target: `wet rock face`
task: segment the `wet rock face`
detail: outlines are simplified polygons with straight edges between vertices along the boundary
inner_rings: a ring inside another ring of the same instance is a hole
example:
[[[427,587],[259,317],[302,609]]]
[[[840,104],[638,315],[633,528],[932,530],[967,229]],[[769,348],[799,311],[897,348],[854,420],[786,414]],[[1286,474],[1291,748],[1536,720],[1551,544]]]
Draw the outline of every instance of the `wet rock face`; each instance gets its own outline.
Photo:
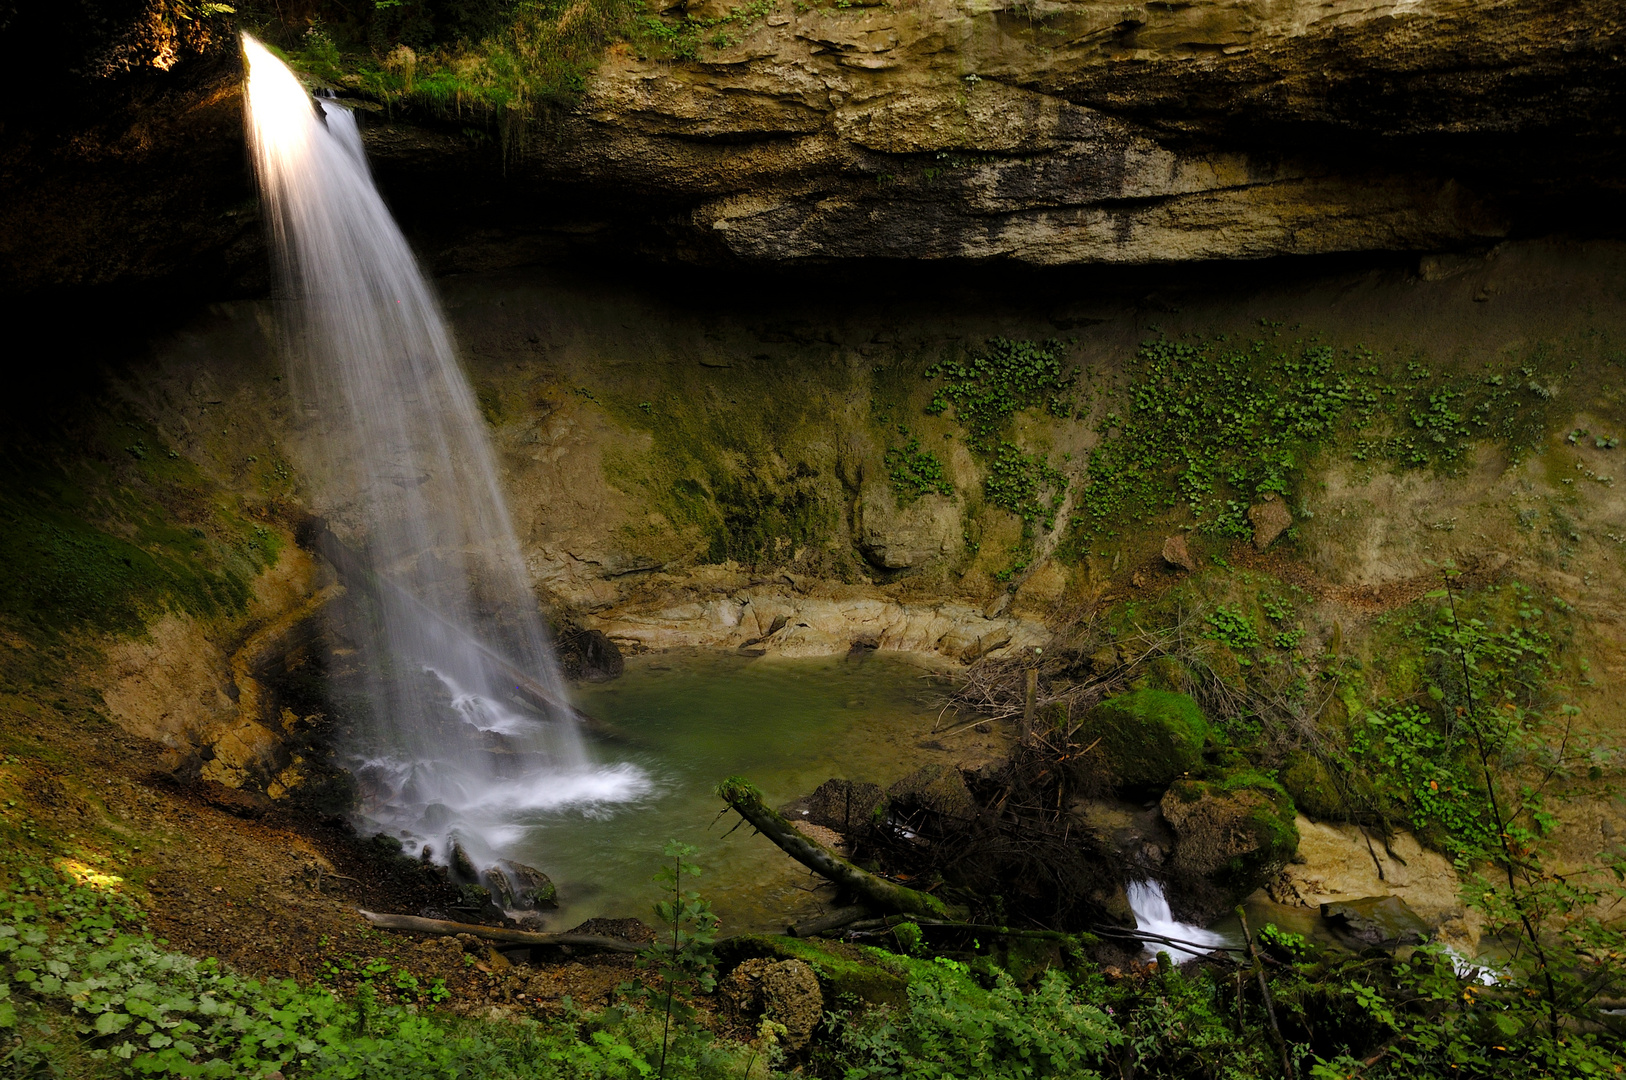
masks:
[[[858,504],[858,547],[872,565],[886,569],[899,569],[917,566],[955,552],[960,548],[962,531],[959,508],[954,500],[937,494],[929,494],[900,504],[888,483],[874,482],[863,485]]]
[[[618,646],[600,630],[571,628],[560,635],[556,647],[560,664],[567,677],[592,682],[611,681],[620,677],[624,670],[624,659]]]

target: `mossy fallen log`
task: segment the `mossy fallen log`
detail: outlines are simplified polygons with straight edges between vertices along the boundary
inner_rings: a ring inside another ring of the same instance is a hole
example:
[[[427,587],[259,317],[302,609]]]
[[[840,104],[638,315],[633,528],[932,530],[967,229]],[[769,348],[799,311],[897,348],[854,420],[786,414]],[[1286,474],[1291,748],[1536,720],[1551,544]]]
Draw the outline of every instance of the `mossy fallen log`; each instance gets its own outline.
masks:
[[[533,932],[419,917],[357,910],[374,927],[446,936],[466,934],[490,941],[536,946],[557,946],[566,945],[617,952],[634,953],[642,951],[642,946],[622,939],[589,934]]]
[[[787,928],[789,936],[799,938],[812,937],[845,927],[857,922],[870,913],[869,909],[861,904],[836,909],[823,916],[792,925]]]
[[[760,832],[796,860],[850,893],[868,907],[881,911],[951,920],[956,916],[946,904],[929,894],[898,885],[859,868],[795,829],[789,821],[765,803],[762,793],[745,779],[733,776],[717,786],[717,794]]]

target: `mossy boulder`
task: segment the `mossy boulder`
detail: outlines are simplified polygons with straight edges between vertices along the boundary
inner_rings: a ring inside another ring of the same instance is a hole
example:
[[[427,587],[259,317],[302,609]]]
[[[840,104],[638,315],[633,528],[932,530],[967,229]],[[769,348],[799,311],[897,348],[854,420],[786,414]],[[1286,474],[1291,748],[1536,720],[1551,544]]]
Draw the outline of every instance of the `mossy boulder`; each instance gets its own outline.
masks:
[[[1111,785],[1119,790],[1143,792],[1161,790],[1174,780],[1201,767],[1204,747],[1212,731],[1196,702],[1186,694],[1147,688],[1106,699],[1093,709],[1080,727],[1080,741],[1086,745],[1099,738],[1098,746],[1087,757],[1101,767]]]
[[[1177,692],[1182,692],[1193,682],[1189,670],[1175,658],[1167,656],[1155,657],[1148,665],[1147,676],[1147,685],[1153,689]]]
[[[1279,775],[1282,784],[1299,810],[1311,818],[1320,820],[1341,819],[1348,815],[1348,803],[1335,778],[1325,763],[1314,754],[1303,750],[1296,750],[1287,755]]]
[[[875,1006],[880,1005],[905,1006],[908,1002],[908,982],[900,959],[881,950],[853,945],[771,935],[746,934],[719,941],[714,952],[723,966],[731,967],[750,959],[799,960],[810,967],[820,983],[825,1004],[830,1007]]]
[[[1296,808],[1291,797],[1278,781],[1254,770],[1240,770],[1217,780],[1179,780],[1164,795],[1159,806],[1177,840],[1168,867],[1191,895],[1204,895],[1216,905],[1232,904],[1263,884],[1296,854],[1299,837],[1295,822]]]

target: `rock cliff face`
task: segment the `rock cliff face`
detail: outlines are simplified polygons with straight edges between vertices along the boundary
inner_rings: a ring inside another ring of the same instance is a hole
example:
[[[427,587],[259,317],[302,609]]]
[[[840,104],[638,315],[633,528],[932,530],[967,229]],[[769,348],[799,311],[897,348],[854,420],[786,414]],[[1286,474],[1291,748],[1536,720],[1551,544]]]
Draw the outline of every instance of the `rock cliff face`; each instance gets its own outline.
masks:
[[[524,172],[641,193],[669,207],[663,223],[689,247],[751,261],[816,258],[1007,259],[1039,264],[1160,262],[1473,244],[1513,229],[1543,193],[1588,188],[1587,171],[1620,157],[1622,15],[1617,5],[1465,0],[1196,0],[1165,3],[921,0],[852,8],[813,8],[783,0],[761,16],[728,23],[729,42],[686,64],[639,57],[625,45],[610,51],[580,108],[522,155]],[[727,6],[711,0],[698,13],[718,18]]]
[[[531,125],[504,148],[455,126],[379,121],[367,133],[387,193],[441,269],[489,269],[543,258],[559,239],[669,258],[751,263],[862,258],[1137,264],[1353,251],[1469,247],[1515,232],[1612,231],[1626,142],[1618,121],[1626,98],[1626,17],[1608,0],[1556,4],[1539,0],[1197,0],[1138,4],[1097,0],[919,0],[825,7],[784,0],[747,7],[695,0],[686,17],[720,21],[691,61],[662,60],[624,44],[610,48],[578,107]],[[251,292],[264,276],[241,151],[236,75],[219,55],[111,82],[78,119],[15,108],[1,137],[5,280],[14,287],[189,277]]]

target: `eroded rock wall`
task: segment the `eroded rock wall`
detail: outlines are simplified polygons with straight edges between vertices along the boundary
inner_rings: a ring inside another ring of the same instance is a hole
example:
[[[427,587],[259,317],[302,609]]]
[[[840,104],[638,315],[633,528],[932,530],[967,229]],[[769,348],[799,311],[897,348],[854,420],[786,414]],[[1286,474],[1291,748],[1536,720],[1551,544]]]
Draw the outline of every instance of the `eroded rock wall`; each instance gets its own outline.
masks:
[[[863,259],[1134,265],[1376,250],[1480,249],[1505,237],[1563,229],[1586,235],[1619,235],[1619,177],[1626,153],[1618,118],[1626,101],[1621,10],[1610,0],[1329,0],[1203,0],[1126,4],[1096,0],[919,0],[824,7],[791,0],[744,6],[713,1],[666,8],[663,18],[701,41],[691,59],[674,59],[653,45],[613,44],[575,105],[488,130],[478,116],[442,118],[369,104],[367,141],[388,196],[439,270],[487,270],[581,255],[729,264]],[[207,296],[263,291],[266,262],[241,144],[239,74],[229,47],[165,70],[90,76],[38,108],[14,109],[0,138],[0,280],[10,289],[184,281]]]

